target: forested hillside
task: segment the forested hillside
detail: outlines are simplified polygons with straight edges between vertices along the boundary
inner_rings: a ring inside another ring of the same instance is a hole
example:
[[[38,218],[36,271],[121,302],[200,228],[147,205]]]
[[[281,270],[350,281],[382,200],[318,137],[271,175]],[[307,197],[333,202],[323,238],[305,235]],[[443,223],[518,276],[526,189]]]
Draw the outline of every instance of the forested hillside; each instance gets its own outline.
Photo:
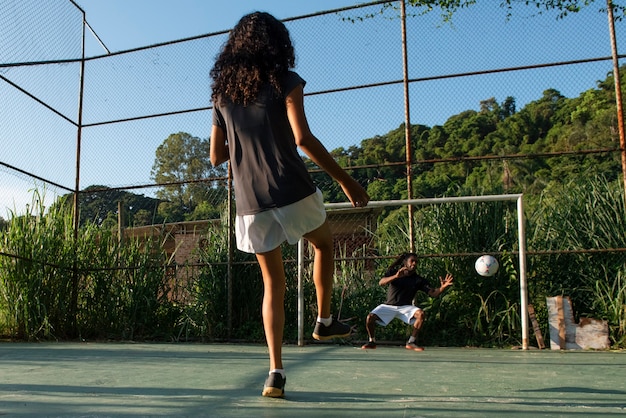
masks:
[[[492,97],[477,104],[478,110],[468,110],[451,117],[441,126],[412,125],[413,173],[413,197],[432,197],[445,195],[499,193],[503,192],[536,194],[552,183],[564,183],[582,174],[604,175],[608,178],[616,178],[621,170],[619,153],[605,151],[619,149],[619,141],[613,76],[597,82],[597,87],[586,91],[575,98],[566,98],[554,89],[545,90],[542,96],[517,111],[514,97],[507,97],[501,102]],[[407,196],[406,180],[404,124],[384,135],[363,140],[359,146],[335,149],[333,153],[343,166],[355,167],[352,173],[366,186],[373,200],[403,199]],[[322,174],[314,174],[329,201],[344,201],[341,190]]]

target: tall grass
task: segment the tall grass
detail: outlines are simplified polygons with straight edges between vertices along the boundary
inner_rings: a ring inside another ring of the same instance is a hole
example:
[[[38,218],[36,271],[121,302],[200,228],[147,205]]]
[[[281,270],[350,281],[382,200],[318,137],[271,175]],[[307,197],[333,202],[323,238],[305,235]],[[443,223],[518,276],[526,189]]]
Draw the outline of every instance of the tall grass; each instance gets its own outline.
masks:
[[[530,220],[533,229],[529,235],[533,249],[560,250],[570,250],[565,254],[551,254],[534,257],[528,269],[532,272],[532,285],[538,295],[544,296],[569,295],[577,316],[588,316],[609,321],[613,343],[624,347],[625,330],[623,323],[623,302],[626,298],[623,277],[626,264],[624,252],[601,251],[613,249],[626,248],[626,209],[624,205],[623,191],[618,181],[610,182],[605,178],[586,177],[560,187],[552,187],[543,193]],[[591,253],[583,250],[600,250]]]
[[[171,333],[164,319],[171,315],[171,308],[166,296],[165,254],[161,246],[153,240],[121,242],[113,232],[90,225],[81,228],[78,239],[74,239],[72,212],[64,205],[56,205],[48,211],[35,191],[33,203],[24,215],[12,216],[7,229],[2,235],[0,247],[4,256],[0,257],[0,297],[1,333],[12,338],[27,340],[84,338],[113,338],[117,339],[160,338]]]
[[[515,224],[515,208],[505,203],[463,203],[435,205],[421,208],[415,211],[414,220],[416,240],[415,247],[420,258],[418,264],[418,273],[427,278],[432,287],[439,287],[441,278],[450,272],[454,277],[454,285],[439,298],[433,299],[419,292],[415,302],[424,309],[427,317],[421,339],[425,344],[458,346],[471,345],[496,345],[517,344],[519,340],[519,288],[514,264],[508,252],[499,260],[507,265],[496,276],[488,278],[479,277],[473,269],[476,256],[462,254],[499,253],[504,250],[513,250],[517,247],[516,228],[508,228],[511,223]],[[406,208],[401,208],[394,211],[382,221],[377,230],[375,241],[380,255],[394,257],[409,250],[408,215]],[[384,302],[386,289],[379,286],[378,281],[391,260],[376,271],[377,276],[367,286],[373,297],[368,303],[370,308]],[[397,320],[386,328],[377,330],[381,338],[396,340],[405,339],[410,329]]]
[[[432,334],[433,343],[441,345],[460,345],[483,346],[517,344],[520,336],[517,331],[519,322],[519,287],[512,261],[508,255],[499,258],[502,265],[507,265],[512,270],[501,268],[496,275],[487,278],[477,275],[474,268],[475,255],[461,255],[442,258],[428,258],[419,263],[424,275],[431,278],[431,286],[439,286],[439,278],[449,272],[455,277],[454,285],[439,299],[432,299],[422,296],[423,303],[436,319],[426,326],[425,331]],[[426,254],[460,254],[509,252],[517,247],[516,228],[508,228],[509,224],[515,224],[515,209],[511,203],[496,202],[491,204],[479,203],[443,204],[427,208],[421,213],[418,228],[417,249]]]
[[[57,205],[46,211],[37,192],[26,214],[12,217],[0,235],[0,335],[21,340],[71,339],[76,338],[90,339],[182,341],[220,341],[225,340],[264,341],[261,311],[263,285],[255,256],[234,250],[230,273],[227,222],[210,224],[194,257],[198,264],[176,265],[165,250],[166,235],[121,241],[115,232],[90,224],[81,227],[76,240],[72,226],[73,215],[66,205]],[[454,275],[454,284],[438,299],[419,294],[415,302],[425,310],[427,317],[420,340],[425,345],[458,346],[511,346],[521,344],[517,242],[515,209],[508,202],[433,205],[419,208],[414,215],[419,272],[436,288],[446,272]],[[626,215],[619,183],[590,177],[564,186],[555,185],[535,200],[527,198],[527,249],[532,250],[570,250],[565,253],[540,253],[528,257],[529,299],[545,332],[547,328],[546,296],[570,295],[577,315],[608,320],[613,347],[626,347],[626,264],[623,252],[603,252],[598,250],[626,247]],[[366,249],[341,250],[336,265],[333,312],[357,327],[354,341],[366,340],[365,318],[371,309],[385,300],[387,287],[378,286],[378,281],[394,257],[410,248],[406,207],[384,212]],[[296,246],[283,245],[287,281],[285,341],[296,342],[298,305]],[[305,337],[311,333],[317,312],[315,289],[311,279],[311,249],[307,249],[304,286]],[[476,275],[473,262],[480,253],[495,253],[500,261],[500,271],[489,279]],[[379,340],[404,341],[410,328],[398,320],[376,330]]]
[[[70,214],[57,210],[46,214],[42,195],[36,190],[33,195],[32,203],[23,215],[12,214],[7,229],[1,236],[0,247],[3,253],[14,255],[0,257],[0,313],[5,329],[4,333],[20,339],[63,338],[71,334],[73,320],[67,313],[73,311],[71,304],[71,276],[74,263],[74,251],[72,235],[72,219]]]
[[[626,347],[626,268],[617,272],[614,280],[600,280],[596,281],[593,295],[593,310],[598,313],[600,317],[608,321],[610,330],[609,334],[613,345],[617,347]]]
[[[212,224],[202,239],[203,244],[197,251],[199,259],[205,265],[198,270],[198,274],[191,274],[187,280],[186,293],[189,297],[182,301],[182,314],[178,321],[179,332],[176,339],[184,341],[195,338],[202,340],[224,339],[228,337],[228,267],[227,262],[229,253],[227,228],[220,224]]]
[[[116,339],[156,339],[169,338],[173,330],[175,318],[178,314],[176,306],[169,298],[171,282],[173,277],[167,274],[169,261],[161,244],[165,237],[126,240],[122,241],[113,231],[99,228],[93,225],[88,225],[82,229],[77,245],[77,258],[79,262],[80,279],[79,284],[79,330],[81,338]]]

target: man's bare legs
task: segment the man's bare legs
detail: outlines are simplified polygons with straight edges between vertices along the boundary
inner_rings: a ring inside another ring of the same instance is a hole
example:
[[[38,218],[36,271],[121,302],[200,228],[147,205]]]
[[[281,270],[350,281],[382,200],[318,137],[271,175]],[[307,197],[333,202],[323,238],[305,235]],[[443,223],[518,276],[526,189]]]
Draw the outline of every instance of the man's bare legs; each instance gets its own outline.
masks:
[[[418,309],[414,315],[415,320],[413,324],[413,327],[410,340],[405,347],[408,349],[415,351],[424,351],[423,347],[417,346],[417,338],[423,324],[425,315],[422,309]]]
[[[364,349],[376,349],[375,334],[375,329],[376,323],[381,319],[375,314],[369,313],[366,319],[366,329],[368,334],[369,340],[368,342],[364,344],[361,348]]]
[[[423,310],[419,309],[414,314],[415,321],[414,321],[410,339],[405,346],[408,349],[415,351],[423,351],[423,347],[419,347],[417,344],[417,337],[423,325],[425,316]],[[366,329],[370,340],[361,347],[363,349],[376,349],[375,334],[375,327],[380,318],[375,314],[369,313],[366,319]]]

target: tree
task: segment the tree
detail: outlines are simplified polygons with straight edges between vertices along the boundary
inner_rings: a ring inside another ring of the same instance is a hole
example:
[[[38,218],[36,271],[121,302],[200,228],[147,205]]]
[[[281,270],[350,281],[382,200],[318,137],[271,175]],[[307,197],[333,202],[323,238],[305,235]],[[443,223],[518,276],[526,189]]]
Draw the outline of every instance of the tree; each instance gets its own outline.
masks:
[[[538,14],[550,12],[558,12],[557,18],[561,19],[572,13],[578,13],[584,8],[588,7],[594,4],[599,5],[601,11],[606,10],[606,0],[500,0],[499,6],[506,9],[508,19],[512,14],[513,6],[521,4],[527,6],[534,7]],[[443,20],[448,23],[454,14],[461,9],[467,8],[476,4],[478,0],[408,0],[410,6],[422,9],[420,14],[424,14],[434,10],[439,9]],[[626,14],[626,5],[622,5],[613,0],[612,4],[614,16],[617,20],[621,20]]]
[[[135,214],[133,218],[132,226],[138,226],[151,225],[155,224],[155,217],[156,213],[152,213],[145,209],[139,209]]]
[[[214,167],[210,164],[210,141],[194,137],[187,133],[180,132],[171,135],[157,148],[155,161],[151,173],[151,178],[164,187],[157,192],[157,197],[164,201],[159,207],[159,212],[168,222],[186,220],[193,214],[197,206],[202,202],[208,202],[214,206],[218,206],[224,195],[220,182],[216,179],[226,175],[224,166]],[[216,202],[215,192],[219,194]]]
[[[91,185],[81,191],[79,195],[80,217],[79,224],[92,223],[102,227],[105,223],[109,225],[112,223],[117,224],[118,208],[118,203],[121,202],[124,210],[125,222],[125,226],[137,226],[146,225],[154,223],[161,223],[162,219],[158,217],[156,212],[160,200],[120,190],[111,189],[108,187],[100,185]],[[64,205],[71,208],[73,201],[73,192],[60,197],[57,201],[53,203],[52,208],[58,205]]]

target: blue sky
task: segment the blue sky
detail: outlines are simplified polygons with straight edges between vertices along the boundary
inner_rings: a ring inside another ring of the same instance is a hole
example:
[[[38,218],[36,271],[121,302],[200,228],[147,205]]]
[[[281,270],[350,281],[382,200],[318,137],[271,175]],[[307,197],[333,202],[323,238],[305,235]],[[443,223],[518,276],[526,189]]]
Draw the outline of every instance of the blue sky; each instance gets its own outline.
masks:
[[[408,19],[409,78],[419,78],[607,56],[611,54],[606,15],[599,12],[600,4],[559,21],[554,15],[532,16],[533,9],[517,5],[511,20],[507,21],[498,1],[490,0],[455,14],[452,25],[442,23],[437,12]],[[290,0],[234,0],[229,2],[200,0],[74,0],[86,13],[87,21],[110,51],[115,52],[230,29],[243,14],[256,10],[268,11],[281,19],[357,4],[349,0],[294,1]],[[341,15],[320,21],[330,24],[316,28],[299,21],[289,24],[298,57],[296,70],[307,80],[306,92],[317,92],[335,87],[402,79],[399,21],[393,11],[387,11],[384,18],[353,23],[341,22]],[[469,109],[478,110],[480,100],[492,97],[501,102],[508,96],[515,97],[519,109],[530,101],[539,99],[546,88],[555,88],[568,97],[574,97],[591,88],[611,70],[612,64],[608,62],[411,83],[411,122],[431,126],[444,123],[449,117]],[[403,123],[402,85],[308,97],[306,105],[312,129],[328,149],[357,145],[364,139],[386,133]],[[117,186],[149,183],[155,148],[173,131],[183,130],[202,138],[208,138],[210,123],[180,119],[180,127],[152,125],[143,137],[137,137],[132,148],[115,153],[127,144],[111,139],[112,133],[122,137],[123,133],[112,130],[103,133],[99,141],[85,143],[81,174],[81,188],[94,184]],[[65,185],[73,186],[73,145],[70,140],[65,147],[49,147],[45,144],[20,143],[3,161]],[[20,210],[30,199],[29,189],[33,185],[4,181],[0,169],[0,216],[4,216],[4,208]],[[208,106],[204,86],[181,77],[176,89],[195,106]],[[53,125],[44,118],[37,120],[46,127],[38,127],[30,119],[16,136],[38,137]],[[105,51],[92,36],[87,36],[87,56],[104,55]],[[618,22],[618,46],[626,44],[624,22]],[[71,138],[73,134],[59,127],[57,133]],[[45,150],[32,159],[32,150]],[[89,88],[99,88],[91,79]],[[115,97],[102,96],[105,101]]]
[[[355,1],[345,0],[326,0],[304,1],[280,0],[237,0],[225,1],[203,0],[74,0],[86,13],[88,22],[97,33],[109,50],[113,52],[229,29],[236,24],[240,17],[253,11],[260,10],[269,12],[280,19],[312,13],[322,10],[338,8],[355,4]],[[94,46],[94,51],[102,53],[102,50]]]

